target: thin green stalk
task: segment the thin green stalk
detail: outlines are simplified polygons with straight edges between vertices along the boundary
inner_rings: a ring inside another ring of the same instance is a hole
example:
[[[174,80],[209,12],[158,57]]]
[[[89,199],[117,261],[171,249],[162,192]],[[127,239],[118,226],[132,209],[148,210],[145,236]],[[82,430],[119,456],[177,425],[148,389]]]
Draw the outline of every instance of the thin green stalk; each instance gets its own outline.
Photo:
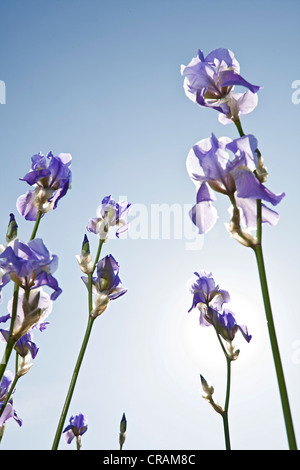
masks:
[[[260,243],[254,247],[260,280],[261,287],[265,310],[269,335],[276,372],[284,418],[288,440],[290,450],[297,450],[296,440],[293,425],[289,402],[287,391],[279,349],[276,334],[273,318],[269,294],[264,261],[262,247]]]
[[[43,213],[42,211],[38,211],[37,217],[33,230],[31,237],[30,236],[30,241],[34,239],[36,235]]]
[[[10,332],[9,336],[4,353],[0,366],[0,384],[2,379],[11,355],[12,350],[15,344],[15,340],[12,337],[14,324],[16,316],[17,310],[18,301],[19,289],[19,285],[15,283],[14,288],[13,301],[12,314],[10,328]]]
[[[93,271],[92,271],[93,273],[99,260],[100,255],[103,243],[105,242],[103,241],[105,240],[101,239],[100,238],[98,248],[95,259],[93,267]]]
[[[284,417],[289,446],[290,450],[297,450],[297,447],[290,408],[281,359],[276,334],[272,312],[267,281],[262,248],[262,205],[261,200],[257,200],[257,233],[256,231],[257,244],[253,247],[256,257],[260,281],[264,304],[270,341],[275,367]],[[245,135],[239,120],[235,124],[241,137]],[[261,153],[258,148],[256,151],[259,161],[261,158]]]
[[[226,450],[231,450],[230,437],[229,429],[228,414],[230,394],[231,378],[231,363],[232,361],[226,350],[222,341],[216,329],[215,329],[217,336],[218,339],[225,356],[227,364],[227,376],[226,391],[225,402],[223,410],[220,414],[221,414],[223,421],[224,433]]]
[[[71,380],[68,392],[65,401],[58,425],[57,429],[52,448],[52,450],[57,450],[63,429],[67,414],[73,394],[78,376],[82,362],[86,349],[89,339],[94,321],[94,318],[89,316],[88,322],[85,334],[81,348],[78,357]]]
[[[65,401],[58,425],[53,443],[52,450],[57,450],[64,425],[75,387],[78,376],[82,362],[88,343],[95,318],[91,317],[91,313],[93,308],[92,287],[92,278],[93,272],[92,273],[88,274],[88,306],[89,316],[85,334],[81,347],[70,383],[68,392]],[[100,240],[94,264],[93,271],[95,269],[97,263],[100,256],[102,246],[104,241]]]

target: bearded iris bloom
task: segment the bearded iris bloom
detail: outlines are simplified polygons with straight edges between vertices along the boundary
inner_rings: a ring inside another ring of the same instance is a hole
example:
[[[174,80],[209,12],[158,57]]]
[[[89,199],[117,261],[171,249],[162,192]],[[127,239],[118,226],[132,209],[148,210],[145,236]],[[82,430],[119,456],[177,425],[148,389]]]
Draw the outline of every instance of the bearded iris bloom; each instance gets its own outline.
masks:
[[[244,238],[241,242],[252,244],[254,239],[241,230],[240,219],[246,230],[250,230],[256,228],[256,200],[260,199],[275,206],[281,201],[285,194],[273,194],[254,174],[258,162],[256,154],[257,140],[253,135],[247,135],[233,140],[226,137],[216,138],[213,133],[210,138],[204,139],[196,143],[188,154],[186,165],[188,174],[196,186],[197,190],[196,204],[189,213],[193,222],[198,228],[201,234],[206,233],[215,225],[217,218],[217,212],[213,204],[215,193],[220,193],[228,196],[234,208],[234,212],[229,229],[233,236]],[[262,223],[276,224],[279,217],[277,212],[262,204]],[[234,157],[230,158],[229,151]]]
[[[41,239],[35,239],[26,244],[16,238],[0,255],[0,267],[3,272],[0,282],[0,291],[11,279],[26,291],[44,286],[50,287],[53,291],[51,295],[51,300],[55,300],[59,296],[62,291],[58,284],[57,280],[51,274],[57,269],[58,261],[58,257],[50,253]]]
[[[189,289],[193,296],[192,306],[189,310],[189,313],[194,308],[198,306],[205,305],[208,307],[221,308],[223,304],[230,301],[230,296],[228,291],[220,289],[220,288],[215,282],[212,276],[212,273],[207,273],[203,271],[199,273],[197,272],[194,273],[194,277],[190,280],[189,285]],[[207,325],[207,323],[203,315],[201,313],[200,320],[200,324]]]
[[[69,424],[63,431],[66,442],[69,444],[73,441],[74,437],[76,437],[77,443],[81,448],[81,436],[86,432],[88,428],[87,421],[87,417],[81,413],[77,414],[79,415],[71,416],[71,417],[69,421]]]
[[[245,80],[240,74],[240,66],[232,51],[222,48],[211,51],[206,57],[200,49],[196,58],[195,56],[187,66],[181,65],[181,73],[184,77],[184,89],[188,98],[202,106],[219,111],[219,120],[224,124],[238,121],[240,114],[248,114],[258,105],[257,93],[261,87],[252,84]],[[240,86],[248,90],[243,93],[238,93],[234,91],[234,86]]]
[[[240,331],[247,342],[250,342],[251,338],[245,325],[239,325],[236,321],[233,312],[223,305],[231,300],[228,292],[219,288],[216,284],[211,273],[209,274],[202,272],[199,273],[195,272],[193,277],[188,284],[189,289],[193,296],[193,301],[189,312],[195,308],[198,308],[200,312],[200,317],[199,321],[200,325],[208,327],[213,326],[218,334],[228,343],[232,344],[233,341],[237,332]]]
[[[127,292],[127,289],[122,286],[119,274],[119,265],[112,255],[108,255],[97,263],[97,277],[92,277],[93,292],[95,295],[95,299],[93,309],[90,315],[94,318],[102,314],[106,309],[110,301],[114,300],[123,295]],[[82,277],[83,282],[84,282],[88,288],[88,278]]]
[[[39,212],[43,214],[56,208],[59,200],[65,195],[70,187],[71,181],[71,172],[70,168],[72,157],[69,153],[62,153],[55,157],[50,151],[46,157],[41,153],[31,156],[32,165],[31,169],[21,180],[26,182],[35,188],[19,197],[17,201],[17,208],[20,213],[27,220],[36,221]]]
[[[116,226],[117,228],[116,232],[116,236],[119,237],[121,233],[123,233],[128,230],[128,225],[126,221],[126,217],[131,204],[125,201],[115,202],[110,195],[103,198],[100,208],[99,207],[98,216],[99,217],[90,219],[87,226],[87,230],[98,235],[100,240],[106,241],[108,237],[110,228]]]

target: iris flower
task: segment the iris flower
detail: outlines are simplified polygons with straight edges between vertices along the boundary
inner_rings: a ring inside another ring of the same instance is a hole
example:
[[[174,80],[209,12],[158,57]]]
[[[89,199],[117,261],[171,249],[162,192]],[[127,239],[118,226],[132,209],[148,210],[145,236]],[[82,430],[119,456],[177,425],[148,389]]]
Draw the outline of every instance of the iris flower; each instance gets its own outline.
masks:
[[[83,435],[87,430],[88,429],[87,422],[87,417],[81,413],[77,414],[79,415],[71,416],[71,417],[69,421],[69,424],[63,431],[66,442],[69,444],[73,441],[74,437],[78,438],[79,437]]]
[[[258,102],[257,93],[261,87],[251,84],[240,75],[240,67],[238,62],[235,58],[233,52],[227,49],[221,48],[212,51],[205,57],[201,50],[198,51],[197,57],[193,58],[187,66],[181,65],[181,73],[184,77],[184,89],[188,98],[202,106],[219,111],[219,121],[225,124],[238,121],[240,114],[248,114],[256,107]],[[234,86],[240,86],[248,90],[243,93],[238,93],[234,91]]]
[[[94,305],[91,314],[92,317],[96,317],[102,314],[107,307],[109,302],[116,299],[126,293],[127,289],[122,286],[119,274],[119,265],[112,255],[108,255],[97,263],[97,277],[92,277],[93,291],[95,298]],[[83,282],[84,282],[88,288],[88,278],[82,277]]]
[[[237,332],[240,331],[247,342],[251,341],[251,335],[248,334],[247,326],[237,324],[233,312],[227,308],[222,307],[224,303],[228,303],[230,300],[230,294],[225,290],[220,289],[218,285],[216,285],[211,273],[209,274],[202,272],[201,273],[195,272],[194,277],[190,280],[188,288],[193,295],[193,301],[189,312],[195,308],[198,308],[200,312],[200,317],[199,321],[201,326],[214,326],[216,331],[223,339],[229,343],[232,343]]]
[[[102,202],[98,211],[98,217],[90,219],[88,223],[87,230],[98,235],[100,239],[106,241],[108,237],[110,228],[116,226],[117,228],[116,235],[118,238],[120,234],[128,230],[128,225],[126,221],[126,217],[131,204],[125,201],[115,202],[110,195],[103,198]]]
[[[252,135],[247,135],[233,140],[226,137],[216,138],[213,133],[210,138],[204,139],[196,143],[190,151],[187,158],[187,171],[191,179],[195,183],[197,191],[196,204],[190,211],[190,215],[193,222],[198,228],[201,234],[206,233],[215,225],[217,218],[217,212],[213,204],[215,200],[215,192],[227,195],[231,202],[233,209],[233,215],[229,227],[230,232],[237,238],[241,237],[240,241],[249,246],[255,241],[247,231],[256,228],[256,200],[260,199],[275,206],[281,201],[285,194],[273,194],[254,174],[258,162],[255,150],[257,149],[257,139]],[[262,222],[275,225],[279,218],[279,214],[262,203]],[[246,229],[242,230],[241,225]]]
[[[54,291],[51,295],[51,300],[55,300],[59,296],[62,291],[59,286],[56,279],[51,274],[57,269],[58,261],[58,257],[50,253],[41,239],[35,239],[26,244],[16,238],[0,255],[0,267],[2,270],[2,277],[0,280],[0,291],[11,279],[26,291],[44,286],[50,287]]]
[[[31,156],[32,164],[31,169],[21,180],[26,182],[35,188],[19,197],[17,201],[17,208],[20,213],[27,220],[36,220],[39,210],[43,214],[57,207],[58,202],[67,192],[70,187],[71,181],[71,172],[70,167],[72,158],[70,154],[66,153],[62,153],[55,157],[50,151],[46,157],[41,153]]]

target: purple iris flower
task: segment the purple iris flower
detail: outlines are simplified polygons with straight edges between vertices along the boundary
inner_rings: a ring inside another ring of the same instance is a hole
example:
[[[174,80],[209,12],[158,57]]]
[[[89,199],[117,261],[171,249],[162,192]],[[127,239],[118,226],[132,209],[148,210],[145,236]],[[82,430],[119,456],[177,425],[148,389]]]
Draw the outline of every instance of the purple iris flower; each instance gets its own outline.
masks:
[[[88,428],[87,423],[87,417],[81,413],[78,413],[80,414],[74,416],[72,415],[69,421],[69,425],[63,430],[64,436],[67,443],[70,444],[74,438],[74,437],[78,438],[77,437],[81,436],[86,432]]]
[[[207,273],[203,271],[199,273],[195,271],[194,276],[189,282],[188,287],[193,296],[192,306],[189,310],[189,312],[194,308],[199,306],[201,311],[201,305],[208,307],[212,307],[216,309],[221,309],[222,305],[230,301],[230,297],[229,293],[225,290],[220,289],[219,285],[216,285],[215,281],[212,276],[212,273],[207,274]],[[202,312],[201,312],[200,319],[200,324],[206,326],[211,325],[206,320],[206,319]]]
[[[233,312],[222,306],[230,301],[230,294],[225,290],[220,289],[218,285],[216,285],[211,273],[209,274],[204,272],[198,273],[196,271],[188,286],[190,291],[193,295],[193,301],[189,313],[193,308],[198,308],[200,312],[200,317],[199,322],[201,326],[214,326],[218,334],[220,334],[224,340],[230,343],[234,340],[237,331],[240,331],[247,342],[251,341],[251,338],[245,325],[238,325],[235,319]]]
[[[98,235],[101,240],[107,240],[108,236],[109,229],[114,226],[118,227],[116,232],[116,236],[119,237],[120,234],[128,230],[128,224],[126,221],[126,217],[131,204],[125,201],[121,201],[118,203],[113,200],[111,196],[107,196],[103,198],[103,199],[99,209],[98,210],[98,217],[90,219],[87,226],[87,230]]]
[[[33,336],[31,331],[26,333],[17,341],[15,345],[15,349],[20,356],[23,357],[27,356],[29,352],[33,360],[35,358],[37,354],[39,349],[33,341],[32,342]],[[6,341],[8,341],[9,335],[9,330],[6,330],[0,329],[0,333]],[[1,318],[0,321],[1,323]]]
[[[11,279],[27,291],[38,288],[42,286],[47,286],[54,290],[51,296],[51,300],[55,300],[59,296],[62,291],[52,273],[57,269],[58,261],[58,257],[50,253],[41,239],[35,239],[26,244],[16,239],[0,254],[0,267],[3,271],[3,275],[0,282],[0,291]]]
[[[122,286],[119,274],[119,265],[112,255],[108,255],[100,260],[97,265],[97,277],[93,277],[92,283],[93,285],[93,292],[95,295],[95,299],[93,311],[91,312],[91,316],[96,317],[103,313],[107,307],[110,300],[114,300],[126,293],[127,289]],[[88,278],[82,276],[82,279],[88,288]]]
[[[211,138],[204,139],[196,143],[190,151],[187,158],[187,171],[190,177],[195,184],[197,189],[196,205],[192,208],[190,215],[193,222],[202,234],[207,232],[215,225],[217,218],[217,212],[212,203],[215,199],[215,192],[227,195],[230,199],[232,204],[236,205],[240,212],[246,229],[250,230],[256,228],[256,200],[260,199],[276,206],[286,194],[282,193],[277,195],[271,192],[254,174],[257,164],[256,150],[258,145],[255,136],[247,135],[234,140],[224,137],[218,139],[212,134]],[[278,222],[279,215],[262,203],[262,222],[274,225]],[[234,155],[231,160],[229,151]]]
[[[247,327],[244,325],[238,325],[235,318],[233,312],[226,308],[221,312],[219,312],[209,307],[208,310],[208,317],[212,320],[212,324],[213,324],[218,334],[220,334],[225,341],[231,342],[233,341],[237,332],[240,331],[242,334],[245,340],[249,343],[253,335],[249,335]]]
[[[21,427],[22,425],[22,420],[18,418],[13,406],[13,401],[11,397],[0,417],[0,436],[3,431],[2,428],[9,419],[13,418]],[[11,371],[6,371],[4,375],[0,384],[0,409],[1,409],[6,397],[10,390],[11,385],[13,381],[13,375]]]
[[[27,182],[30,186],[34,186],[34,189],[19,197],[17,201],[17,208],[20,213],[27,220],[36,220],[39,210],[44,214],[52,209],[56,209],[58,202],[67,192],[70,187],[71,181],[71,174],[70,167],[72,158],[70,154],[66,153],[62,153],[55,157],[50,151],[46,157],[41,153],[31,156],[32,164],[31,170],[20,180]]]
[[[188,98],[202,106],[219,111],[219,120],[224,124],[234,121],[239,121],[239,114],[248,114],[258,105],[257,92],[261,87],[253,85],[247,81],[239,74],[240,68],[238,61],[236,60],[232,51],[222,48],[212,50],[205,58],[201,50],[198,51],[198,56],[192,59],[187,66],[181,65],[181,73],[184,77],[184,89]],[[234,86],[240,86],[248,90],[243,93],[238,93],[234,92]]]

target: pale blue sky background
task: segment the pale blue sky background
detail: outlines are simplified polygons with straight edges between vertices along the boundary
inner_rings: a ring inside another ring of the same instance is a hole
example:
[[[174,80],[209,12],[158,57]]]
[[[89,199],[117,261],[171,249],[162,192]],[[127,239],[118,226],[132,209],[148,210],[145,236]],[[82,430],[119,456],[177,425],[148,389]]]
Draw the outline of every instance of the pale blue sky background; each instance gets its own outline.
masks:
[[[50,449],[87,321],[87,297],[75,256],[80,250],[88,219],[94,216],[103,196],[110,194],[118,200],[120,195],[150,211],[151,204],[194,204],[195,190],[186,173],[185,162],[188,151],[195,142],[210,135],[237,137],[235,127],[220,125],[216,112],[195,106],[183,93],[180,65],[187,64],[200,47],[205,54],[218,47],[231,48],[240,64],[242,76],[261,87],[257,110],[243,119],[244,130],[257,136],[269,173],[268,187],[276,193],[286,191],[286,197],[278,207],[281,217],[277,227],[264,229],[265,258],[274,315],[298,441],[300,437],[300,324],[298,300],[299,280],[299,129],[300,106],[292,103],[292,81],[299,80],[300,6],[298,1],[205,2],[200,0],[103,1],[83,0],[24,1],[2,0],[0,5],[1,25],[0,39],[1,57],[0,79],[6,83],[6,104],[0,107],[1,202],[0,213],[2,240],[5,236],[9,212],[15,212],[19,225],[19,237],[25,241],[31,233],[32,224],[21,219],[15,208],[16,198],[27,190],[26,184],[18,180],[30,169],[30,157],[37,152],[72,153],[72,189],[53,212],[43,219],[39,233],[50,250],[59,256],[59,270],[55,273],[64,292],[55,303],[48,330],[34,338],[40,349],[32,371],[20,381],[15,396],[15,407],[24,424],[20,429],[15,422],[9,422],[2,443],[2,449]],[[185,286],[194,271],[204,269],[212,272],[217,282],[231,293],[232,305],[238,321],[246,323],[254,338],[250,344],[241,341],[241,357],[233,364],[232,389],[229,413],[232,447],[236,449],[287,449],[287,443],[256,268],[254,254],[230,238],[223,225],[228,221],[228,201],[218,197],[219,220],[214,229],[205,236],[202,250],[187,250],[186,239],[171,239],[151,240],[149,219],[149,236],[135,240],[130,231],[125,239],[110,239],[104,247],[103,256],[111,252],[121,265],[120,276],[129,293],[113,303],[95,323],[69,413],[85,412],[88,416],[89,428],[83,439],[84,449],[118,449],[119,422],[124,411],[128,420],[126,449],[224,449],[222,420],[201,397],[200,372],[215,385],[216,400],[224,403],[226,363],[212,330],[199,328],[197,313],[187,314],[192,299]],[[3,315],[11,293],[8,285],[1,309]],[[97,237],[90,236],[91,246],[95,251]],[[61,439],[60,449],[72,449]]]

